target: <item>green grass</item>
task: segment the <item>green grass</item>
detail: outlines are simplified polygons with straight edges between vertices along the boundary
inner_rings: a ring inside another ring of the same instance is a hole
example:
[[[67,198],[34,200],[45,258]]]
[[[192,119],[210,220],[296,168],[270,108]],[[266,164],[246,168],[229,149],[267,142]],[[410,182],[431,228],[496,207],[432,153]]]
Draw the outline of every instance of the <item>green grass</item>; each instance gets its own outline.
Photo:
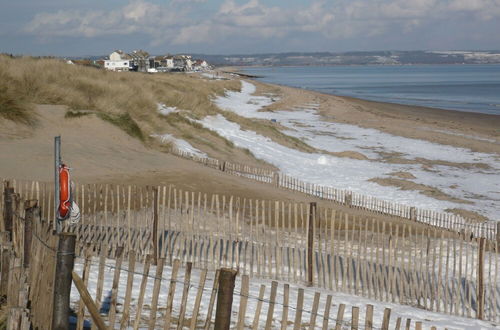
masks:
[[[145,140],[144,134],[138,125],[130,115],[129,113],[117,114],[97,113],[98,117],[105,121],[106,121],[118,127],[123,130],[128,134],[133,137],[135,137],[143,141]]]
[[[70,110],[65,113],[65,118],[79,118],[85,116],[87,116],[93,114],[93,112],[85,111],[72,111]]]

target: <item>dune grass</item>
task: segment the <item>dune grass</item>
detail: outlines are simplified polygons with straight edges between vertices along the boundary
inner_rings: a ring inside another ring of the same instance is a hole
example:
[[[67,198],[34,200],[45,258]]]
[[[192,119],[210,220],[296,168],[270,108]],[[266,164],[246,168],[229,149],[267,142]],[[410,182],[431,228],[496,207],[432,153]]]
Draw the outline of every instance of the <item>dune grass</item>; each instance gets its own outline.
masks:
[[[267,136],[279,143],[305,151],[313,151],[300,140],[286,136],[267,122],[251,120],[219,109],[212,101],[217,95],[222,95],[228,90],[240,90],[241,84],[238,79],[212,81],[204,79],[195,74],[174,73],[164,74],[149,74],[133,72],[114,72],[87,66],[69,65],[64,60],[32,57],[14,58],[0,55],[0,117],[26,124],[36,123],[36,117],[33,104],[63,105],[68,107],[65,118],[73,120],[92,114],[120,128],[130,135],[140,140],[149,147],[164,149],[158,141],[149,137],[153,135],[168,133],[180,137],[209,152],[212,157],[224,159],[236,159],[242,162],[258,162],[249,150],[237,149],[232,142],[213,131],[205,128],[194,120],[200,120],[206,116],[221,113],[230,120],[241,124],[244,129],[250,129]],[[158,107],[160,103],[170,107],[175,107],[181,111],[166,116],[159,114]]]
[[[91,110],[97,113],[107,114],[99,118],[110,121],[125,129],[124,121],[131,117],[143,132],[142,136],[154,131],[158,126],[157,104],[161,103],[181,109],[187,109],[200,116],[217,113],[217,108],[209,101],[216,95],[222,95],[226,89],[239,89],[239,81],[227,81],[207,82],[194,76],[183,74],[160,74],[154,75],[132,72],[112,72],[87,66],[69,65],[62,60],[40,58],[12,58],[8,56],[0,56],[0,115],[5,118],[27,123],[33,118],[29,104],[49,104],[66,105],[72,110]],[[138,131],[131,126],[127,128],[130,132],[136,131],[134,136],[139,137]],[[8,89],[8,94],[3,90]]]
[[[36,119],[32,110],[31,106],[23,97],[19,97],[15,89],[10,85],[6,75],[0,70],[0,117],[14,122],[23,124],[32,125],[36,123]]]
[[[36,120],[29,104],[17,99],[16,97],[5,91],[2,87],[0,90],[0,117],[9,120],[19,123],[30,125],[36,124]]]
[[[122,129],[128,134],[133,137],[135,137],[143,141],[146,139],[141,129],[137,123],[131,117],[128,113],[118,114],[97,113],[98,117]]]

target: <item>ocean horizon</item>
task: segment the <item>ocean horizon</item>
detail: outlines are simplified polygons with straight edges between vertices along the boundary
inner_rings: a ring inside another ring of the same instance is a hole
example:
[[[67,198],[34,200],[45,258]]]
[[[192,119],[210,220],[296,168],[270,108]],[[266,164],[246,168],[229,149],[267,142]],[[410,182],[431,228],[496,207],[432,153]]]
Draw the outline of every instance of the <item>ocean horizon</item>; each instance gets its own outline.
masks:
[[[257,80],[264,82],[311,90],[333,95],[353,97],[366,100],[427,107],[449,110],[454,110],[496,115],[500,115],[500,64],[491,64],[485,65],[475,64],[471,65],[377,65],[333,66],[246,67],[239,70],[245,73],[258,76]]]

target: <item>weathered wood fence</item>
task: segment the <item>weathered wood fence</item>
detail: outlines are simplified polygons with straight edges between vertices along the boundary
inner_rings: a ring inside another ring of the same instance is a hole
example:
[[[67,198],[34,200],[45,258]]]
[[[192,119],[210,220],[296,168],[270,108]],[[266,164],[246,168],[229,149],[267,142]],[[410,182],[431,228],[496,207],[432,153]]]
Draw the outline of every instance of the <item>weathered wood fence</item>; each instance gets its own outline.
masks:
[[[181,191],[171,187],[142,187],[103,185],[79,185],[77,191],[77,201],[82,211],[82,221],[77,225],[69,225],[66,229],[77,234],[80,252],[88,242],[100,249],[108,249],[110,254],[116,253],[116,247],[123,247],[126,257],[131,251],[138,257],[152,254],[157,258],[165,258],[170,265],[176,259],[193,263],[194,267],[214,270],[221,267],[238,268],[241,273],[254,277],[288,281],[322,287],[385,301],[400,303],[455,315],[498,321],[500,317],[499,264],[499,241],[478,238],[466,231],[460,233],[410,222],[377,220],[352,216],[334,209],[317,207],[307,204],[254,200]],[[35,182],[30,189],[24,189],[24,194],[41,198],[44,217],[53,218],[53,209],[49,187]]]
[[[477,237],[484,237],[488,239],[494,239],[500,235],[500,221],[489,221],[482,223],[453,214],[434,211],[388,201],[378,198],[361,194],[346,190],[314,184],[308,183],[282,173],[266,169],[237,164],[227,161],[221,161],[217,159],[200,157],[188,152],[174,148],[170,151],[175,155],[186,158],[232,175],[244,177],[266,183],[271,183],[281,188],[296,191],[351,207],[375,212],[423,223],[442,228],[453,230],[458,232],[463,230],[472,232]]]
[[[109,303],[109,311],[103,312],[102,320],[115,329],[139,328],[158,329],[184,328],[195,329],[216,329],[215,301],[220,299],[219,287],[227,285],[220,276],[220,270],[210,271],[206,269],[194,270],[192,264],[188,262],[182,270],[179,259],[173,261],[172,267],[166,266],[167,260],[160,257],[154,266],[152,255],[148,255],[139,262],[133,253],[127,259],[120,253],[114,260],[93,256],[94,251],[86,251],[82,267],[80,273],[95,301],[99,303],[103,301],[103,293],[108,292]],[[308,291],[306,296],[304,288],[291,286],[285,283],[281,286],[273,280],[269,288],[266,284],[252,285],[248,274],[236,277],[236,288],[232,293],[232,312],[226,315],[231,329],[356,329],[360,328],[371,329],[423,329],[422,321],[412,321],[410,317],[404,319],[391,317],[391,308],[375,308],[371,305],[367,305],[363,308],[347,305],[333,299],[331,295]],[[78,315],[81,324],[88,315],[84,308],[84,301],[79,301]],[[88,274],[98,274],[96,278]],[[425,328],[431,328],[428,324]]]
[[[129,247],[127,256],[123,247],[106,248],[106,238],[102,237],[100,242],[80,242],[81,272],[73,272],[73,280],[80,298],[74,307],[77,315],[76,329],[82,329],[91,312],[93,329],[122,329],[129,328],[168,329],[172,328],[214,329],[214,313],[215,299],[220,300],[222,291],[217,289],[225,285],[219,271],[210,272],[205,268],[198,272],[196,283],[192,274],[193,264],[189,261],[181,272],[179,259],[174,259],[171,263],[174,267],[165,267],[169,260],[159,255],[140,254],[136,264],[137,253]],[[7,329],[49,329],[54,327],[54,304],[57,288],[56,282],[61,280],[62,274],[56,274],[56,261],[64,254],[74,254],[73,250],[59,251],[57,245],[58,236],[52,233],[50,222],[44,219],[38,201],[24,199],[7,185],[4,190],[4,205],[1,224],[3,230],[0,236],[0,294],[7,300],[2,303],[4,309],[8,311]],[[383,315],[375,316],[373,305],[367,305],[364,313],[356,306],[352,306],[350,317],[345,317],[346,305],[333,300],[331,295],[326,295],[326,300],[320,309],[321,292],[315,292],[312,302],[304,297],[304,288],[290,288],[290,284],[283,284],[283,294],[278,295],[278,283],[274,280],[267,296],[265,284],[260,285],[258,296],[249,291],[249,275],[243,275],[239,277],[240,283],[236,291],[228,291],[231,296],[229,310],[215,315],[215,325],[220,314],[231,319],[224,321],[229,325],[238,329],[306,328],[341,329],[346,327],[357,329],[364,324],[365,329],[400,329],[404,321],[407,328],[422,329],[422,321],[413,323],[410,318],[403,320],[399,317],[391,322],[391,309],[385,308]],[[109,297],[108,308],[96,309]],[[140,290],[135,290],[134,277],[140,280]],[[292,295],[292,291],[297,291],[295,303]],[[231,305],[235,306],[235,312],[231,314]],[[97,278],[90,283],[92,276]],[[262,312],[267,306],[267,313]]]
[[[37,200],[26,200],[16,193],[12,187],[6,186],[3,191],[5,205],[1,223],[2,228],[1,241],[1,281],[0,295],[7,298],[2,308],[8,312],[7,329],[29,329],[31,324],[34,329],[49,329],[52,321],[52,312],[58,237],[52,233],[52,227],[47,221],[42,219],[39,206]]]

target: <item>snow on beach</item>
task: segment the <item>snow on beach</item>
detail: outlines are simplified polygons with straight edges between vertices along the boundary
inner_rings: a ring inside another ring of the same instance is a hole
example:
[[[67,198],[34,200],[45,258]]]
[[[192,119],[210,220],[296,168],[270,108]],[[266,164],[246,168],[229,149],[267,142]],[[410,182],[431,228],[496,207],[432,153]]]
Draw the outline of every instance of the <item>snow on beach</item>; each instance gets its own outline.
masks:
[[[178,149],[192,154],[199,157],[204,158],[208,157],[209,156],[205,153],[194,147],[188,142],[182,139],[175,138],[175,137],[170,134],[154,134],[150,136],[156,138],[157,138],[163,143],[171,143]]]
[[[442,211],[448,208],[462,208],[477,212],[496,220],[500,218],[500,171],[498,155],[476,152],[466,149],[388,134],[375,129],[362,128],[357,126],[324,121],[317,112],[318,104],[308,104],[303,107],[285,111],[264,112],[259,110],[273,102],[269,96],[254,96],[256,88],[253,84],[242,80],[241,92],[227,91],[225,96],[217,97],[214,101],[220,108],[234,112],[243,117],[269,120],[274,119],[287,129],[284,133],[301,139],[308,144],[318,149],[333,152],[353,151],[363,154],[368,160],[337,157],[327,154],[309,154],[285,147],[251,131],[242,130],[238,124],[230,122],[220,115],[207,117],[201,121],[204,126],[217,132],[234,143],[237,147],[248,148],[257,157],[278,167],[284,173],[307,182],[348,190],[426,209]],[[449,195],[466,201],[471,204],[457,203],[428,197],[414,190],[402,190],[396,187],[384,186],[367,181],[374,178],[391,178],[390,172],[408,172],[414,176],[413,182],[436,188]],[[383,156],[389,154],[407,160],[409,164],[395,164],[386,162]],[[426,161],[455,163],[458,165],[446,164],[423,167],[421,163],[422,159]],[[489,168],[482,168],[484,163]]]
[[[378,328],[382,323],[384,308],[392,308],[390,328],[394,328],[397,318],[401,317],[405,323],[406,318],[411,318],[413,326],[417,321],[422,321],[426,330],[432,325],[439,328],[480,330],[496,328],[494,323],[431,312],[412,307],[377,301],[348,294],[315,288],[290,285],[289,320],[293,321],[295,316],[295,310],[298,288],[304,288],[304,303],[302,319],[303,323],[308,323],[312,309],[314,295],[317,291],[321,292],[321,296],[315,328],[320,329],[322,325],[326,295],[333,295],[332,305],[330,313],[330,326],[334,326],[339,304],[346,304],[344,320],[351,320],[351,306],[358,306],[360,310],[360,324],[364,324],[364,312],[367,304],[374,304],[374,326]],[[271,281],[252,278],[250,282],[248,303],[245,322],[246,326],[251,326],[257,306],[260,285],[264,284],[266,288],[259,326],[264,328],[267,312]],[[165,310],[172,268],[167,265],[163,271],[158,303],[157,322],[157,327],[161,324]],[[145,292],[140,329],[146,329],[150,314],[150,305],[153,293],[154,278],[156,271],[156,267],[152,265],[150,269]],[[132,322],[126,329],[131,329],[133,324],[142,280],[143,264],[137,263],[135,269],[130,313]],[[116,328],[120,320],[126,293],[128,262],[123,262],[118,288],[117,307],[118,314]],[[197,269],[192,269],[191,282],[186,309],[186,318],[190,318],[194,304],[201,271]],[[199,320],[206,318],[214,276],[214,272],[209,271],[201,302]],[[178,316],[180,312],[182,292],[184,277],[184,269],[179,269],[173,307],[173,317]],[[104,275],[103,297],[107,296],[111,290],[113,280],[115,261],[107,258]],[[98,263],[95,258],[89,274],[88,289],[91,296],[95,297],[98,279]],[[237,317],[241,287],[241,278],[237,277],[233,306],[232,322],[234,327]],[[280,297],[275,307],[272,327],[279,329],[283,306]],[[71,305],[76,311],[80,297],[74,284],[71,291]],[[82,275],[83,260],[79,257],[75,262],[75,272]],[[283,282],[279,282],[277,297],[283,296]],[[350,328],[347,321],[343,328]]]

